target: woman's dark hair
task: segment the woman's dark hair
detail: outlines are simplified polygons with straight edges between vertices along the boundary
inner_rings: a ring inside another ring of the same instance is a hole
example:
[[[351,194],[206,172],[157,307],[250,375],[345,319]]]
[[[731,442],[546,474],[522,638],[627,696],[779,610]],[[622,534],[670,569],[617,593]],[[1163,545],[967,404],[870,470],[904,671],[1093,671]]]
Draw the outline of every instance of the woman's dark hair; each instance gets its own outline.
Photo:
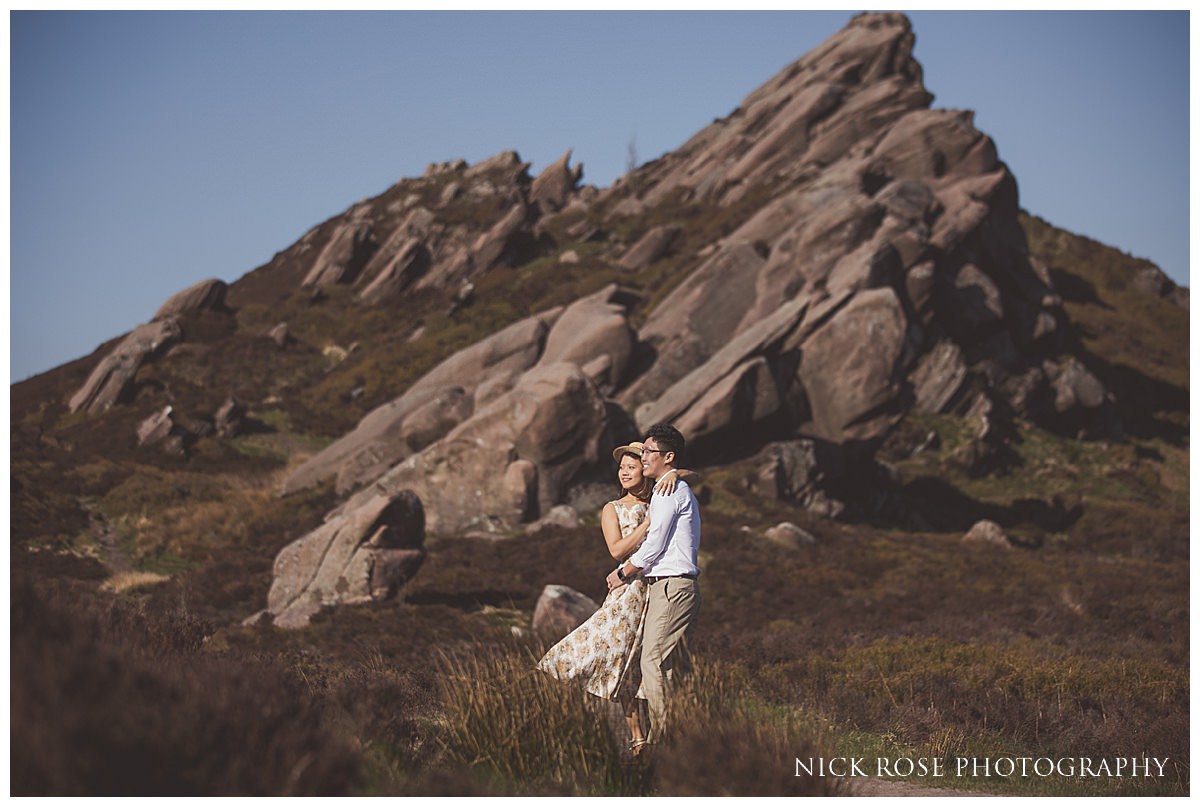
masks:
[[[654,481],[647,477],[643,477],[642,483],[637,488],[626,491],[632,494],[641,501],[647,503],[651,500],[654,488]],[[626,492],[623,488],[622,493]]]
[[[621,486],[619,495],[623,496],[627,493],[630,493],[643,502],[649,502],[653,494],[654,484],[653,480],[643,476],[641,484],[636,488],[627,490]],[[622,461],[626,455],[639,459],[631,452],[627,452],[620,457]],[[620,461],[618,461],[618,469],[620,465]]]

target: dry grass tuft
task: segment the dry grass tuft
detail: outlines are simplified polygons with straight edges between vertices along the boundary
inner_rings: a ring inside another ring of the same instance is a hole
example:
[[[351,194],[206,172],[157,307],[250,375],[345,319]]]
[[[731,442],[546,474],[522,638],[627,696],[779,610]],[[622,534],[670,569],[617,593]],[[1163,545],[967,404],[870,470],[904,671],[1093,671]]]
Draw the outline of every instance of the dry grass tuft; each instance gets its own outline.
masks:
[[[101,584],[101,590],[119,594],[135,589],[153,585],[167,581],[171,577],[150,572],[128,571],[130,572],[119,572]]]

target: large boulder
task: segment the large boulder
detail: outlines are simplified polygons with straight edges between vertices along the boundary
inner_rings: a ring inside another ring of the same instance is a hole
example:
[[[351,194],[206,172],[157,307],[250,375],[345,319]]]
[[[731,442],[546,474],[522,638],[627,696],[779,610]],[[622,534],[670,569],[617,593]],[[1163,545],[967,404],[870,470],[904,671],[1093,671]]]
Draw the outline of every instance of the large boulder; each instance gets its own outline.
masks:
[[[72,396],[68,403],[71,413],[83,410],[93,413],[105,411],[115,404],[126,400],[133,386],[136,373],[142,364],[182,338],[182,332],[174,316],[141,325],[128,335],[111,353],[101,360],[82,387]]]
[[[710,358],[733,338],[745,312],[754,302],[757,275],[766,261],[750,242],[732,238],[698,267],[681,286],[656,307],[643,327],[639,329],[639,338],[653,348],[655,356],[652,372],[643,373],[618,397],[626,406],[633,407],[659,397],[670,387]]]
[[[168,405],[164,409],[154,413],[140,424],[137,431],[138,443],[139,447],[158,444],[170,437],[176,430],[176,425],[173,418],[173,407]]]
[[[347,604],[359,604],[393,597],[406,582],[412,579],[424,560],[424,511],[420,499],[410,491],[402,490],[391,496],[375,495],[363,501],[361,505],[334,518],[281,550],[274,563],[274,579],[268,595],[267,610],[276,626],[287,628],[303,627],[322,608]]]
[[[478,237],[472,247],[470,255],[473,274],[483,274],[490,270],[509,254],[518,236],[530,223],[532,214],[529,206],[524,199],[518,197],[513,203],[508,213],[485,233]]]
[[[284,481],[281,492],[286,495],[336,476],[339,490],[343,492],[379,476],[392,466],[445,435],[476,411],[476,390],[485,390],[494,399],[512,387],[515,378],[535,364],[541,356],[548,332],[563,310],[556,308],[522,320],[448,358],[416,382],[403,395],[369,412],[351,432],[328,446],[295,469]]]
[[[678,225],[661,225],[650,230],[622,255],[618,262],[618,266],[622,271],[633,272],[638,271],[660,259],[668,253],[682,231]]]
[[[377,246],[370,223],[352,219],[338,227],[327,244],[318,256],[303,282],[305,287],[319,287],[337,283],[352,283],[372,256]]]
[[[353,497],[338,512],[355,509],[372,495],[412,488],[426,505],[429,531],[443,536],[471,532],[506,533],[558,504],[579,472],[600,460],[600,441],[605,425],[605,404],[591,380],[573,363],[558,363],[537,367],[524,374],[512,390],[504,394],[428,448],[404,460]]]
[[[399,244],[389,245],[394,251],[359,294],[360,299],[368,303],[376,303],[394,297],[411,285],[425,273],[430,265],[430,253],[421,239],[405,237]]]
[[[578,165],[573,169],[568,166],[572,151],[569,150],[555,162],[545,168],[532,183],[529,196],[531,204],[535,204],[543,216],[560,210],[566,205],[582,176],[582,165]]]
[[[786,549],[794,550],[813,545],[817,543],[816,538],[809,532],[791,522],[784,521],[766,530],[763,535],[767,540]]]
[[[595,601],[583,594],[567,586],[550,584],[545,587],[537,602],[532,619],[532,627],[534,631],[555,639],[563,637],[578,627],[595,613],[599,607]]]
[[[798,372],[811,409],[811,430],[814,435],[836,443],[871,440],[880,436],[899,418],[901,412],[888,407],[901,392],[900,361],[904,347],[907,325],[902,305],[892,289],[882,288],[859,293],[825,325],[805,341],[801,349],[803,356]]]
[[[570,362],[583,366],[606,356],[608,361],[599,375],[602,383],[615,386],[623,377],[633,353],[636,337],[628,322],[626,306],[620,302],[622,292],[616,284],[611,284],[598,292],[580,299],[566,307],[547,335],[544,351],[538,363],[544,365],[560,362]]]
[[[168,298],[154,315],[153,320],[160,320],[200,311],[224,309],[225,297],[228,287],[224,281],[217,279],[208,279],[187,288]]]
[[[922,356],[909,378],[914,394],[914,405],[917,410],[932,413],[946,413],[959,396],[966,380],[966,369],[961,350],[955,343],[947,340],[940,342]]]

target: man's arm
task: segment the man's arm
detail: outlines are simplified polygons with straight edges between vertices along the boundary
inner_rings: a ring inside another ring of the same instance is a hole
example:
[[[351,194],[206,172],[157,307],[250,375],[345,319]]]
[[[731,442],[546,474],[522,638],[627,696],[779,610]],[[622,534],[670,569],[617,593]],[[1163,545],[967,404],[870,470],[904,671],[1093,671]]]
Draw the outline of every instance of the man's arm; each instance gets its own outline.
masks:
[[[671,496],[656,495],[652,500],[648,520],[650,524],[646,539],[632,556],[608,575],[606,581],[610,590],[622,585],[658,560],[666,550],[667,538],[674,529],[678,519],[680,499],[686,489],[686,483],[682,483]]]
[[[668,537],[673,529],[678,518],[677,493],[671,496],[657,496],[652,499],[649,516],[650,526],[645,540],[629,559],[626,565],[626,577],[635,574],[651,565],[660,558],[665,551]]]

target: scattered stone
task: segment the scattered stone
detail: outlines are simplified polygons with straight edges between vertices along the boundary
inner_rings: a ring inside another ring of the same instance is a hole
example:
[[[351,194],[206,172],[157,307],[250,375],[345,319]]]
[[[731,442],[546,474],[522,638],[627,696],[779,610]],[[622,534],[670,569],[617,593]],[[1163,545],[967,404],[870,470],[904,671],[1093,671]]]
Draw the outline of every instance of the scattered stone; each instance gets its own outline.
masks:
[[[536,605],[532,621],[532,629],[536,632],[551,637],[561,637],[571,632],[589,618],[599,607],[595,601],[580,592],[563,585],[546,585]]]
[[[221,406],[214,415],[213,424],[216,434],[223,438],[231,438],[237,435],[244,424],[246,413],[246,408],[231,395]]]
[[[162,410],[152,415],[140,424],[137,431],[139,447],[155,445],[163,442],[173,433],[176,425],[172,416],[173,407],[169,405]]]
[[[783,522],[769,529],[764,534],[769,541],[788,549],[797,549],[816,544],[817,540],[813,535],[800,527],[790,522]]]
[[[965,543],[978,543],[998,546],[1008,549],[1012,549],[1012,543],[1000,525],[993,521],[984,519],[974,524],[961,540]]]
[[[1075,358],[1071,356],[1062,367],[1052,367],[1052,385],[1055,396],[1054,406],[1056,411],[1060,413],[1068,411],[1076,405],[1091,409],[1101,406],[1106,401],[1106,391],[1102,383]]]
[[[560,255],[559,260],[560,264],[567,265],[577,265],[580,261],[580,257],[577,251],[572,249],[564,252]]]
[[[526,533],[534,533],[546,528],[555,527],[566,529],[577,528],[580,524],[580,518],[574,508],[568,505],[556,505],[542,519],[527,526]]]
[[[286,322],[280,322],[269,331],[268,336],[281,350],[286,347],[291,339],[289,328]]]

